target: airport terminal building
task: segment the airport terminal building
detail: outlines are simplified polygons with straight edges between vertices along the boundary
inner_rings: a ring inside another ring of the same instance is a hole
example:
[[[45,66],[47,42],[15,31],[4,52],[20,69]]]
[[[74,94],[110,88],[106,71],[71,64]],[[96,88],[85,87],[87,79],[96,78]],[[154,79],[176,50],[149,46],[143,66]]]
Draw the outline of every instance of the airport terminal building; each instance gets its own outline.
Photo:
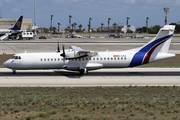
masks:
[[[8,29],[13,27],[16,22],[17,22],[18,18],[16,19],[11,19],[13,18],[9,19],[11,18],[8,19],[4,18],[0,18],[0,29]],[[31,30],[33,25],[32,24],[32,19],[23,19],[22,26],[21,25],[21,30],[26,30],[24,29],[28,30]]]

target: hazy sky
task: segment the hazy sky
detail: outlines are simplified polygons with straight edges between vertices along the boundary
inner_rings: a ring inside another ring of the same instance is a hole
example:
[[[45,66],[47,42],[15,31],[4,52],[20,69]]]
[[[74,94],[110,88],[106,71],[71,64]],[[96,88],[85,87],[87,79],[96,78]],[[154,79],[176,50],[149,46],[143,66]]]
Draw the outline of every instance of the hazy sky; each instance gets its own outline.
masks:
[[[101,23],[104,23],[104,26],[107,26],[107,22],[109,17],[112,19],[110,25],[114,24],[112,23],[126,24],[126,18],[129,17],[129,24],[137,27],[141,27],[146,25],[146,17],[149,17],[149,26],[159,25],[163,26],[164,24],[165,14],[163,10],[164,7],[169,7],[170,11],[168,15],[168,24],[175,22],[180,21],[180,0],[36,0],[36,15],[37,19],[36,21],[38,26],[41,27],[41,26],[48,27],[50,26],[50,16],[54,14],[53,21],[53,26],[57,27],[57,23],[60,22],[61,24],[61,28],[65,28],[69,24],[68,20],[69,20],[68,16],[72,14],[72,23],[76,22],[78,25],[81,24],[83,25],[83,28],[87,28],[89,17],[93,18],[92,23],[92,28],[96,28],[100,26]],[[26,18],[32,18],[34,24],[34,0],[1,0],[0,2],[1,16],[4,18],[19,18],[20,15],[22,15]]]

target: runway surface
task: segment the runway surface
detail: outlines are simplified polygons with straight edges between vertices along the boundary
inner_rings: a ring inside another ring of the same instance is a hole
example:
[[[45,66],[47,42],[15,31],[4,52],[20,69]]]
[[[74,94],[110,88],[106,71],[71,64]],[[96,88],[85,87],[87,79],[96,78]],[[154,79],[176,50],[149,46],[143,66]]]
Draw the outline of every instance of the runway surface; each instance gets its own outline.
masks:
[[[175,86],[180,86],[180,68],[136,68],[114,69],[103,69],[94,71],[90,71],[88,75],[81,75],[77,72],[73,72],[64,70],[29,70],[25,71],[21,70],[16,72],[18,73],[14,75],[10,69],[2,68],[0,70],[0,87],[19,87],[17,86],[26,87],[28,86],[33,87],[38,87],[36,86],[45,87],[68,87],[72,86],[75,87],[96,86],[127,86],[131,85],[144,86],[172,86],[177,85]]]

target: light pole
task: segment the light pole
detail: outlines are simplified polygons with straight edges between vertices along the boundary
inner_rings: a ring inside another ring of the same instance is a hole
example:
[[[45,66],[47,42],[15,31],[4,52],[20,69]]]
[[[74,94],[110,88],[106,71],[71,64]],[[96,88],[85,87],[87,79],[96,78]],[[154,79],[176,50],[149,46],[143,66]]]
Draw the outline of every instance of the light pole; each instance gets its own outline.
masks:
[[[1,8],[0,11],[0,18],[2,18]]]
[[[36,34],[36,0],[34,0],[34,22],[35,32],[35,36]]]
[[[148,23],[149,17],[147,17],[146,20],[146,31],[148,35]]]
[[[179,26],[179,30],[177,30],[177,33],[180,32],[180,21],[177,21],[177,23]]]
[[[51,30],[50,30],[52,33],[52,19],[53,15],[51,15]]]
[[[166,8],[163,8],[166,15],[165,18],[165,25],[167,25],[167,15],[169,11],[170,8],[164,7]]]

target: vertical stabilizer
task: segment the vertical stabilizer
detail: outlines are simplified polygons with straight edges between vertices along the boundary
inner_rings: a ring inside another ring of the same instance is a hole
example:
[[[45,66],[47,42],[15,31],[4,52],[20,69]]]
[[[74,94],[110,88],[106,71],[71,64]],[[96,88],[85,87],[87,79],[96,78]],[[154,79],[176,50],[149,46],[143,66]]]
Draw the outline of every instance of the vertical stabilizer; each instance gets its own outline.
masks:
[[[21,30],[22,20],[23,20],[23,16],[20,16],[20,17],[16,23],[13,28],[10,29],[12,30]]]
[[[150,62],[150,58],[156,58],[159,53],[167,53],[169,49],[170,44],[171,42],[175,27],[174,25],[167,25],[165,26],[159,30],[159,31],[155,38],[152,39],[152,40],[142,47],[140,49],[134,56],[130,64],[130,67],[135,66],[142,65],[140,64],[145,64]]]

